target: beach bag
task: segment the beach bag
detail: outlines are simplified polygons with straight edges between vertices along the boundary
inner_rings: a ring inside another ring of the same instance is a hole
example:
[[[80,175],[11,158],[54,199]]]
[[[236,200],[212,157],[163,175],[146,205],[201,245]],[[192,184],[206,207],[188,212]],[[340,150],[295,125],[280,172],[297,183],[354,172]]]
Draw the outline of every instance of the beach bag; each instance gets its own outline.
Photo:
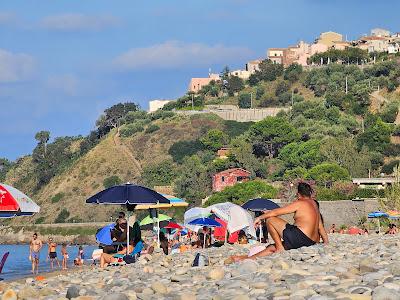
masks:
[[[138,255],[136,254],[132,255],[126,255],[123,257],[123,261],[127,264],[131,264],[136,262],[138,257]]]
[[[208,266],[209,264],[209,259],[206,255],[198,253],[197,253],[193,262],[192,266],[195,267],[201,267]]]

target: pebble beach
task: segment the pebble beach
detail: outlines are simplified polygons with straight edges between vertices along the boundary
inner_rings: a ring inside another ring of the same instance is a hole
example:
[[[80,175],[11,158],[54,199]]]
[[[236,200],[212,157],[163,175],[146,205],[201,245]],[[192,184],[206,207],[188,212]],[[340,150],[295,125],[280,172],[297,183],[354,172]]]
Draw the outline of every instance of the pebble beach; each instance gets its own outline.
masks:
[[[191,267],[196,253],[195,250],[167,256],[158,251],[150,255],[144,255],[134,264],[122,266],[110,266],[103,270],[96,266],[88,266],[63,273],[43,274],[44,279],[39,281],[34,278],[27,278],[15,281],[0,283],[1,300],[22,299],[70,299],[89,300],[180,299],[184,300],[205,299],[229,299],[234,300],[257,299],[288,299],[293,300],[308,299],[319,300],[332,299],[375,300],[400,299],[400,236],[359,236],[334,234],[330,236],[330,244],[292,250],[255,260],[245,260],[239,263],[225,265],[223,261],[231,255],[248,253],[250,245],[230,245],[198,251],[209,257],[209,266],[199,267]]]

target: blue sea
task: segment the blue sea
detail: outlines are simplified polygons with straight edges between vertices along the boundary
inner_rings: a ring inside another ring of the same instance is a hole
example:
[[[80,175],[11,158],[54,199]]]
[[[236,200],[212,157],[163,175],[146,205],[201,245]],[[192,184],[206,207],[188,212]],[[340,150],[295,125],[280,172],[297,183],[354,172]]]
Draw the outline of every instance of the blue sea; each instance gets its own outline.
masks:
[[[10,252],[7,260],[4,266],[2,273],[0,274],[0,278],[7,280],[15,279],[31,275],[31,263],[29,260],[29,245],[0,245],[0,260],[4,253]],[[51,271],[50,268],[50,262],[46,260],[48,254],[48,250],[47,245],[44,245],[40,253],[40,257],[39,274],[42,273]],[[69,257],[68,266],[72,268],[73,266],[73,260],[77,257],[78,251],[78,246],[68,246],[67,250],[68,250]],[[91,258],[92,251],[98,246],[83,246],[85,258]],[[61,255],[61,246],[58,246],[57,249],[58,258],[60,261]]]

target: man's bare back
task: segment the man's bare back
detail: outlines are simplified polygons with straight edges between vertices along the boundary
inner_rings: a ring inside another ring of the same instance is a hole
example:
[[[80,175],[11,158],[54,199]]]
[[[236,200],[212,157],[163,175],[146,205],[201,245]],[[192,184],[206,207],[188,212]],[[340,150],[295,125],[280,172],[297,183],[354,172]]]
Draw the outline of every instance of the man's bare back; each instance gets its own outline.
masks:
[[[294,215],[294,224],[305,234],[312,240],[319,243],[320,239],[319,228],[320,219],[320,215],[319,210],[314,200],[310,198],[303,198],[296,200],[297,204],[297,209]]]
[[[34,252],[39,252],[43,245],[42,241],[39,239],[32,239],[30,243],[31,245],[31,250]]]

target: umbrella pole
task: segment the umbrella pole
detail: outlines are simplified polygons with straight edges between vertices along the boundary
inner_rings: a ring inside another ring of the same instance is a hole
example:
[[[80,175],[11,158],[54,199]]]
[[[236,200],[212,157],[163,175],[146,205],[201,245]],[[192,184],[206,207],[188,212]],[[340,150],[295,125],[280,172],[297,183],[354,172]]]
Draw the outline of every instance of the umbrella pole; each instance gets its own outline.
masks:
[[[157,218],[157,241],[159,247],[160,245],[160,225],[159,218]]]
[[[380,219],[378,218],[377,217],[378,221],[378,231],[379,235],[381,231],[380,223]]]
[[[130,243],[129,238],[129,221],[130,217],[129,210],[127,212],[127,218],[128,216],[127,221],[127,244],[126,251],[126,255],[129,255],[129,243],[130,245],[129,241]]]
[[[262,238],[263,237],[261,237],[263,233],[262,231],[262,227],[260,222],[259,229],[259,240],[261,244]]]

